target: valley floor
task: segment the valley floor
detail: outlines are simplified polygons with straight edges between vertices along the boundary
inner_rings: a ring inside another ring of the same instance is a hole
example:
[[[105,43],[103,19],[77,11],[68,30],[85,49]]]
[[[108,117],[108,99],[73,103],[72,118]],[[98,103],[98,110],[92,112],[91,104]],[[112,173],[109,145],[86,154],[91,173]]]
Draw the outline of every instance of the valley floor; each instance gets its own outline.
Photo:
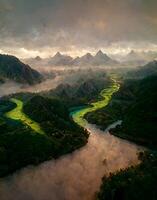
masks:
[[[95,193],[99,190],[101,183],[101,178],[105,175],[109,175],[109,173],[125,168],[129,166],[139,164],[137,153],[142,149],[137,146],[126,141],[115,137],[106,132],[101,131],[94,126],[88,125],[87,128],[90,133],[89,139],[87,145],[76,151],[60,158],[55,161],[54,160],[46,162],[38,166],[34,167],[29,166],[29,167],[21,170],[12,176],[6,179],[1,179],[0,184],[0,192],[1,200],[20,200],[24,199],[39,200],[47,199],[60,200],[64,199],[67,200],[71,199],[80,200],[90,200],[95,197]]]

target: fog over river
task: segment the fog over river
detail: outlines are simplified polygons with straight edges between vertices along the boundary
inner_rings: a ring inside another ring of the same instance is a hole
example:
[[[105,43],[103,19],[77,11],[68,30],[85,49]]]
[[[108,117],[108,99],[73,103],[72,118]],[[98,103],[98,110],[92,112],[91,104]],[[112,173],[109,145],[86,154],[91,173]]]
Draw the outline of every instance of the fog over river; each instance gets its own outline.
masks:
[[[101,180],[103,176],[129,166],[134,165],[139,163],[137,153],[141,148],[124,140],[123,140],[111,135],[107,132],[100,131],[99,129],[92,125],[87,125],[87,128],[90,133],[88,144],[72,153],[55,160],[48,161],[43,163],[38,166],[30,166],[23,169],[17,172],[13,175],[7,178],[1,179],[0,184],[0,199],[3,200],[93,200],[97,191],[98,191],[101,184]]]

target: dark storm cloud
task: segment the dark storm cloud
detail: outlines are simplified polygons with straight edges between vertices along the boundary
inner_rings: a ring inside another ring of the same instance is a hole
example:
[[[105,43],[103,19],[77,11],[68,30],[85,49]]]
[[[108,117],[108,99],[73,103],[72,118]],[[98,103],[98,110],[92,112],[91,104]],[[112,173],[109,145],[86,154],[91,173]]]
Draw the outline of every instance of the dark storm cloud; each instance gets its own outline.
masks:
[[[13,46],[17,48],[23,47],[27,49],[38,49],[46,47],[53,48],[59,48],[64,50],[68,50],[74,46],[81,48],[93,47],[96,48],[109,45],[116,42],[143,42],[157,43],[157,11],[156,13],[157,4],[157,0],[80,0],[26,0],[0,0],[0,15],[1,19],[0,26],[0,37],[1,49]]]

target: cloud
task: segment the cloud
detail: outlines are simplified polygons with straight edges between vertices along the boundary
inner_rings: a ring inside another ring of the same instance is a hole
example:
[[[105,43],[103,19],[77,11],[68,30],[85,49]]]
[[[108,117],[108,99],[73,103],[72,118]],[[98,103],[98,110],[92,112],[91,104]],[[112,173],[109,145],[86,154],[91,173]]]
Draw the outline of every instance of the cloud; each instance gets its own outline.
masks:
[[[7,0],[4,5],[4,1],[0,0],[0,6],[3,2],[2,10],[6,10],[8,12],[1,12],[1,20],[3,21],[3,25],[0,24],[0,42],[2,47],[19,48],[38,50],[44,48],[52,48],[56,49],[59,48],[63,50],[68,49],[74,46],[79,49],[106,47],[114,43],[125,42],[135,42],[140,44],[144,42],[152,44],[157,44],[157,12],[156,14],[157,1],[153,0],[148,1],[144,0],[79,0],[75,1],[71,0],[33,0],[35,1],[27,0]]]

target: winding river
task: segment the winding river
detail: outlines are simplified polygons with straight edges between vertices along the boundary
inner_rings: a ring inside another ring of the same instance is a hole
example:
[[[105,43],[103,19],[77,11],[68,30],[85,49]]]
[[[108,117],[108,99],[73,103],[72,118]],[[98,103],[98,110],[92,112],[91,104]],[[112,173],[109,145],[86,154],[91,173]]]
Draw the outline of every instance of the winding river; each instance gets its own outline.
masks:
[[[101,98],[102,98],[101,100],[90,104],[89,107],[77,109],[71,113],[71,115],[74,121],[79,125],[85,128],[88,123],[84,117],[86,113],[93,112],[97,110],[105,107],[106,106],[107,106],[111,99],[113,94],[119,90],[120,85],[118,83],[115,79],[112,79],[113,82],[111,86],[106,89],[102,90],[100,94]]]
[[[101,179],[105,174],[106,176],[110,173],[139,163],[137,154],[140,148],[134,144],[110,135],[108,131],[101,131],[95,126],[90,124],[84,119],[84,115],[88,112],[92,112],[106,106],[109,102],[114,92],[116,92],[119,88],[118,82],[114,81],[112,86],[106,89],[101,92],[102,99],[86,108],[80,108],[71,113],[71,115],[76,123],[86,128],[90,133],[88,144],[72,153],[55,160],[48,161],[36,166],[30,166],[18,171],[18,172],[9,177],[0,180],[0,199],[3,200],[91,200],[95,199],[95,193],[98,191],[101,184]]]
[[[19,120],[24,124],[27,126],[28,126],[34,130],[36,132],[40,134],[45,134],[41,127],[40,128],[40,124],[34,121],[27,116],[23,111],[23,102],[17,99],[13,98],[11,98],[10,101],[16,104],[16,107],[12,110],[6,113],[5,116],[8,118],[15,120]]]

